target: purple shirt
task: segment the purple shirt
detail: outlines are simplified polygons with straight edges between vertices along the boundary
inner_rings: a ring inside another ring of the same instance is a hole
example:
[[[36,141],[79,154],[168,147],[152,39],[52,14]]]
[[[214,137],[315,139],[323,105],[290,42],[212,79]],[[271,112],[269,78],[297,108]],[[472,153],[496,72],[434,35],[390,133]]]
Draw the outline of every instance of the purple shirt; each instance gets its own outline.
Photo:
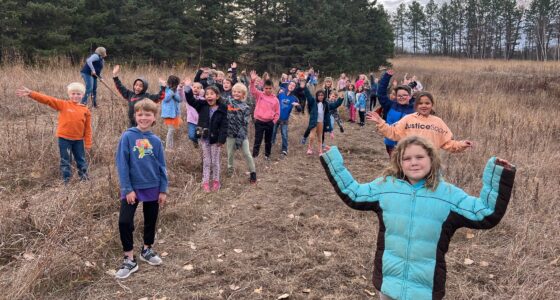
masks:
[[[136,200],[139,202],[146,202],[155,201],[159,200],[159,196],[160,192],[159,187],[153,187],[155,188],[139,189],[135,189],[134,191],[136,194]],[[121,194],[121,200],[125,200],[126,199],[126,195]]]

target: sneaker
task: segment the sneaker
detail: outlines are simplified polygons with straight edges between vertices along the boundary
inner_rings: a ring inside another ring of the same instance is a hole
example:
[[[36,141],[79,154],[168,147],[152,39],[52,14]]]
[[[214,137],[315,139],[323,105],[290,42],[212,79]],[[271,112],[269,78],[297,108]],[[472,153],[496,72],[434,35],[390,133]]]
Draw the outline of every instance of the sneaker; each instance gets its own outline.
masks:
[[[198,148],[199,146],[198,140],[197,142],[194,142],[193,140],[193,144],[194,148]]]
[[[130,275],[138,270],[138,265],[135,260],[136,259],[132,260],[127,256],[125,256],[123,262],[121,266],[117,271],[115,275],[116,278],[120,279],[124,279],[130,276]]]
[[[155,266],[156,265],[160,265],[162,262],[162,260],[157,254],[151,247],[149,247],[145,249],[142,249],[140,257],[140,260],[144,261],[151,265]]]
[[[270,157],[269,156],[265,156],[264,159],[266,161],[270,161]]]
[[[285,156],[289,155],[288,154],[288,152],[286,151],[282,151],[282,153],[281,154]]]
[[[219,190],[221,186],[219,181],[218,180],[214,180],[212,186],[212,191],[217,191]]]
[[[257,182],[256,172],[252,172],[251,171],[250,176],[249,182],[252,184],[256,184]]]
[[[202,185],[203,190],[206,192],[210,192],[211,190],[210,191],[210,186],[208,182],[204,182]]]
[[[344,133],[344,129],[341,125],[341,127],[339,127],[341,133]]]
[[[313,153],[312,149],[310,148],[308,148],[306,153],[308,154],[306,155],[312,155]]]
[[[227,168],[226,175],[228,177],[232,177],[234,175],[234,171],[233,168]]]
[[[306,144],[307,140],[307,138],[303,137],[301,140],[301,144],[304,145]]]

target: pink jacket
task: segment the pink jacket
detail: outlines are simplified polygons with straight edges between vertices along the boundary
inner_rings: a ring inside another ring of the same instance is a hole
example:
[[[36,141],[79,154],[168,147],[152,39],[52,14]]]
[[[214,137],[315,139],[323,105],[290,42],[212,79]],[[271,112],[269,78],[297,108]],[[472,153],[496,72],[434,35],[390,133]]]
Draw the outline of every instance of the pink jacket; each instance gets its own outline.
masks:
[[[252,80],[250,83],[250,91],[254,98],[256,103],[254,114],[255,119],[263,122],[267,122],[272,121],[275,123],[278,121],[280,113],[279,105],[279,101],[277,97],[273,94],[269,96],[265,95],[264,92],[258,90],[255,86],[255,82]]]
[[[186,102],[185,94],[184,92],[184,88],[178,87],[177,92],[179,93],[181,101],[185,103],[186,108],[187,112],[187,122],[190,123],[197,125],[198,123],[198,115],[197,111]],[[202,96],[195,96],[195,99],[200,100],[204,100],[206,99]]]

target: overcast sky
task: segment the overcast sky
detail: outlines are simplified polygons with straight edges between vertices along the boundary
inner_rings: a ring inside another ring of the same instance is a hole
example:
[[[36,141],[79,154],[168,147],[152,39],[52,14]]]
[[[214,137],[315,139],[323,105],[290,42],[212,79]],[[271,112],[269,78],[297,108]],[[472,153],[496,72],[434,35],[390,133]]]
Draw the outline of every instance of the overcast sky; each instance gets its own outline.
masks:
[[[414,0],[377,0],[377,3],[381,3],[389,12],[394,11],[394,10],[399,4],[403,2],[407,4],[407,5]],[[530,1],[528,0],[518,0],[517,3],[527,5]],[[416,0],[423,6],[430,0]],[[446,1],[440,0],[436,0],[435,2],[439,4],[440,3],[444,2]]]

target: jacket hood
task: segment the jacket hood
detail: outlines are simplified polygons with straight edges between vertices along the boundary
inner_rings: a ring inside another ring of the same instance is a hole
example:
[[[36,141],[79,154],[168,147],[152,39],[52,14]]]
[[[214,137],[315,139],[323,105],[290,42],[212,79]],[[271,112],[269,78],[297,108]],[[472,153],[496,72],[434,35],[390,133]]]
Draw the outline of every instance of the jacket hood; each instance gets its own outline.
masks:
[[[137,81],[141,81],[143,84],[143,88],[140,94],[144,94],[148,89],[148,82],[145,78],[141,77],[138,77],[138,78],[134,80],[133,85],[134,87],[134,85]]]
[[[133,133],[142,135],[147,136],[153,136],[154,134],[150,131],[143,132],[136,127],[130,127],[132,128],[128,128],[127,131],[133,132]]]

